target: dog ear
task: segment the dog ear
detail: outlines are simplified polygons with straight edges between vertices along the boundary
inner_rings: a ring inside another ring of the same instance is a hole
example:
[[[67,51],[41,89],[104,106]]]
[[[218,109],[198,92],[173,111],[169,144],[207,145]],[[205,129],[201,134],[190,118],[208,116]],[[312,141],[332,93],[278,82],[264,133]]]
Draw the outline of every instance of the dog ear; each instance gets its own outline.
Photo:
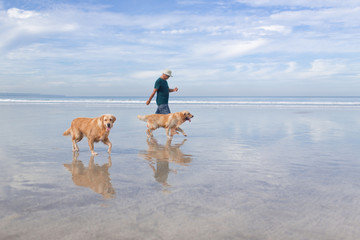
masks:
[[[182,114],[183,114],[183,118],[186,119],[187,115],[187,111],[183,111]]]
[[[98,126],[101,127],[103,126],[104,118],[106,116],[103,115],[99,117],[98,122]]]
[[[113,115],[112,114],[113,122],[113,124],[116,120],[116,117]]]

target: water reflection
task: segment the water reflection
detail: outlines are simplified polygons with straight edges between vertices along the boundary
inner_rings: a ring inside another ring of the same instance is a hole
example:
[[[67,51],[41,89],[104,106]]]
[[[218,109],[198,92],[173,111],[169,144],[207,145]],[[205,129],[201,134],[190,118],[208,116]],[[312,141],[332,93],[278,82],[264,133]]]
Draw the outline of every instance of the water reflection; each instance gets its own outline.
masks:
[[[177,171],[169,168],[169,163],[173,163],[178,164],[183,166],[187,166],[192,160],[191,155],[184,154],[180,149],[181,145],[182,147],[186,141],[186,138],[179,144],[171,145],[172,139],[168,139],[165,145],[158,144],[157,140],[154,138],[148,138],[147,141],[148,147],[148,151],[139,151],[139,156],[143,157],[146,160],[150,162],[149,165],[153,172],[155,180],[159,183],[164,187],[168,187],[170,186],[167,181],[170,172],[177,174]]]
[[[64,167],[70,171],[72,175],[72,179],[75,185],[89,188],[95,192],[100,194],[106,199],[115,198],[115,191],[111,183],[110,175],[108,170],[112,165],[111,156],[109,155],[108,159],[108,163],[101,165],[95,164],[94,161],[95,156],[91,156],[89,162],[88,167],[86,167],[81,160],[78,160],[79,153],[74,151],[73,155],[73,159],[71,164],[64,164]]]

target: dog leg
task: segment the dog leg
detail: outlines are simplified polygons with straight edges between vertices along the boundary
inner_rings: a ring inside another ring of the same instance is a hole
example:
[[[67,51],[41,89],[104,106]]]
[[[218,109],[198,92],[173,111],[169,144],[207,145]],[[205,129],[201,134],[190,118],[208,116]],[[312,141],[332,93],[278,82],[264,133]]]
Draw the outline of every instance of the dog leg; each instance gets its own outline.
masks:
[[[108,145],[109,149],[108,147],[108,153],[110,154],[111,153],[112,145],[112,144],[108,138],[107,138],[105,139],[104,139],[103,143],[107,145]]]
[[[175,136],[173,135],[178,134],[178,132],[176,128],[172,128],[171,131],[171,136]]]
[[[153,137],[152,130],[153,132],[153,129],[149,129],[151,128],[147,129],[146,133],[147,131],[147,136],[149,137]]]
[[[73,152],[79,152],[79,147],[78,147],[76,139],[73,139],[72,142],[72,148]]]
[[[97,155],[96,151],[95,153],[94,150],[94,141],[90,139],[89,138],[88,142],[90,150],[92,154],[93,155]]]
[[[76,131],[71,133],[72,135],[72,142],[73,152],[79,152],[79,148],[77,144],[77,143],[81,141],[83,137],[83,136],[84,135],[79,132]]]
[[[169,131],[170,129],[169,128],[165,128],[165,132],[168,139],[170,136],[169,135]]]
[[[173,132],[171,128],[165,128],[167,138],[170,139],[172,139],[173,135]]]
[[[180,132],[186,137],[188,135],[179,127],[177,127],[176,130]]]

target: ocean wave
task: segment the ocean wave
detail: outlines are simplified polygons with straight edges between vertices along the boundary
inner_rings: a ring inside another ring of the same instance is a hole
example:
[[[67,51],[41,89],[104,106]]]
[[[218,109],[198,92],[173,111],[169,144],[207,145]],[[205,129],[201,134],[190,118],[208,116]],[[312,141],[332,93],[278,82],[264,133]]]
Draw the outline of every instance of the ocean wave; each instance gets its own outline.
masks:
[[[303,101],[170,101],[170,103],[179,104],[186,104],[184,103],[191,104],[202,104],[206,105],[208,104],[215,105],[219,105],[223,104],[228,105],[346,105],[360,105],[360,102],[333,102]]]
[[[57,104],[76,103],[106,103],[104,104],[113,103],[132,103],[136,104],[140,103],[144,103],[144,101],[136,100],[101,100],[103,99],[97,100],[91,100],[87,99],[83,100],[70,99],[70,100],[44,99],[0,99],[0,104],[1,102],[6,103],[37,103],[41,104],[42,103],[47,104],[45,103],[52,104]]]
[[[307,100],[279,100],[275,101],[270,99],[266,100],[237,100],[224,99],[220,100],[212,100],[208,99],[204,100],[186,100],[170,100],[169,103],[174,104],[203,105],[203,106],[210,105],[217,105],[240,106],[360,106],[360,101],[352,101],[346,100],[340,101],[333,99],[329,99],[326,101],[319,101],[319,99],[313,100],[305,99]],[[146,99],[14,99],[8,98],[6,99],[0,99],[0,103],[39,104],[145,104]]]

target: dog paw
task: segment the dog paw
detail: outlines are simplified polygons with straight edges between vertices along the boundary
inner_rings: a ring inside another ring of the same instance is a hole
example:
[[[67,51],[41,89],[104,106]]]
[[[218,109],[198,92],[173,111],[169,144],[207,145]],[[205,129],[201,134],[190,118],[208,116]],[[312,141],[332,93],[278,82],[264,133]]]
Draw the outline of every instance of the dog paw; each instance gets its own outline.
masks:
[[[95,152],[92,152],[93,157],[94,156],[99,154]]]

